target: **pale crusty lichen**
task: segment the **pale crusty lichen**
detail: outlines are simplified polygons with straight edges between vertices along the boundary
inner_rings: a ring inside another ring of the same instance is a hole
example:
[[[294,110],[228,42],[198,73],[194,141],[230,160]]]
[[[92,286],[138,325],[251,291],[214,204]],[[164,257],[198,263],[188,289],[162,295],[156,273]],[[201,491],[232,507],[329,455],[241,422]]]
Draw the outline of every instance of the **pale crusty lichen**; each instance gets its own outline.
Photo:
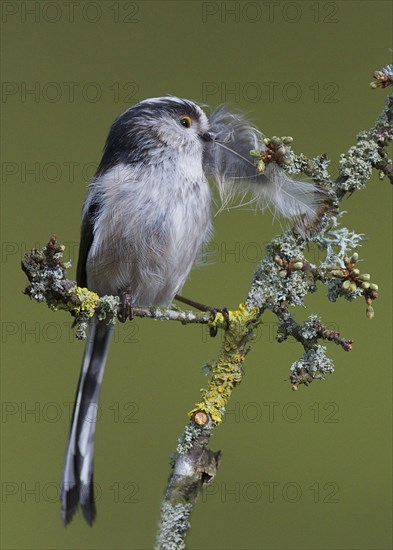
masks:
[[[195,424],[195,423],[190,421],[186,426],[182,435],[178,440],[177,448],[176,449],[176,453],[172,459],[172,464],[178,455],[182,455],[188,453],[193,446],[195,441],[201,436],[203,429]]]
[[[190,526],[189,519],[192,509],[192,503],[180,503],[174,504],[164,499],[161,509],[161,515],[165,518],[165,522],[161,522],[159,532],[154,550],[185,550],[185,534],[188,530]]]
[[[297,375],[301,372],[303,377],[305,372],[309,375],[311,379],[318,379],[323,380],[325,375],[334,372],[334,365],[331,359],[326,356],[326,347],[318,345],[304,352],[302,358],[294,362],[290,368],[293,375]]]
[[[98,311],[97,316],[99,320],[105,320],[109,324],[115,325],[117,320],[117,314],[120,303],[120,297],[116,296],[105,295],[100,298]]]
[[[314,239],[319,248],[326,251],[325,259],[320,262],[319,269],[329,269],[333,266],[339,266],[344,267],[344,257],[350,256],[352,252],[362,246],[361,244],[365,239],[365,235],[362,233],[358,233],[345,227],[339,228],[339,219],[343,216],[344,212],[343,212],[338,216],[332,216],[330,229],[324,233],[319,235]]]
[[[350,192],[364,188],[372,172],[373,164],[377,163],[380,159],[378,150],[379,146],[371,136],[369,132],[360,132],[357,137],[357,144],[351,147],[347,153],[341,155],[339,165],[340,174],[344,178],[339,184],[339,188],[345,191]]]
[[[290,153],[290,164],[283,168],[290,174],[305,174],[313,179],[316,183],[323,184],[325,188],[333,184],[331,178],[328,168],[331,162],[325,155],[323,155],[309,159],[303,154],[296,155],[292,150]]]
[[[300,270],[283,270],[280,264],[280,260],[285,262],[302,263],[305,261],[304,252],[305,241],[289,231],[282,235],[274,238],[267,247],[265,257],[260,263],[255,273],[251,289],[247,298],[247,303],[249,307],[255,307],[264,308],[283,302],[295,306],[304,306],[303,300],[306,295],[314,286],[313,278],[308,276],[307,271]]]

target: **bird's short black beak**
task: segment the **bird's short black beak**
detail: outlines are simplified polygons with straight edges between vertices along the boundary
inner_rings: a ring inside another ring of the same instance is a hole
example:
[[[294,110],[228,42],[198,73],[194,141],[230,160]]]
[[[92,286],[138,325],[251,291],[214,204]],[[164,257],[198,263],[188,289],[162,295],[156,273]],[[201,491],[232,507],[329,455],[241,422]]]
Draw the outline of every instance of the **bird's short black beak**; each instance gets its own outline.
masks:
[[[214,133],[210,132],[206,132],[203,134],[201,134],[201,138],[205,141],[208,142],[214,141],[216,140],[216,136]]]

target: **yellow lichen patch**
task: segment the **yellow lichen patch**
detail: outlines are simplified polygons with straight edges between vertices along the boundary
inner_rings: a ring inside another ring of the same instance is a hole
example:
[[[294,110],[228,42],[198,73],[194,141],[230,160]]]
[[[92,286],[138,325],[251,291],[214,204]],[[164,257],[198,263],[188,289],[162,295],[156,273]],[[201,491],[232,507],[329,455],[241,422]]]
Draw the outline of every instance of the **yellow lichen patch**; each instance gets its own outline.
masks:
[[[100,301],[99,295],[94,292],[90,291],[86,288],[78,287],[72,287],[68,292],[69,295],[71,295],[79,301],[79,305],[77,305],[73,302],[68,303],[70,309],[74,314],[79,315],[83,312],[87,313],[88,317],[92,317],[95,313],[96,308]]]
[[[210,326],[225,328],[225,337],[218,360],[212,365],[211,374],[207,389],[202,390],[201,400],[189,414],[191,418],[195,418],[195,414],[201,411],[206,413],[215,423],[221,423],[226,406],[234,388],[241,382],[243,374],[243,364],[248,343],[252,339],[253,329],[258,322],[260,315],[258,308],[248,309],[245,304],[240,304],[238,310],[229,312],[229,327],[221,314],[217,314],[215,319],[210,322]]]
[[[233,330],[234,327],[238,327],[239,325],[246,326],[250,322],[254,321],[258,316],[259,313],[258,308],[254,308],[248,309],[245,303],[241,303],[237,310],[229,311],[228,312],[230,327],[226,330],[227,336],[226,340],[231,341],[234,339]],[[214,318],[208,322],[208,327],[221,328],[226,328],[227,322],[224,316],[221,312],[217,312]]]

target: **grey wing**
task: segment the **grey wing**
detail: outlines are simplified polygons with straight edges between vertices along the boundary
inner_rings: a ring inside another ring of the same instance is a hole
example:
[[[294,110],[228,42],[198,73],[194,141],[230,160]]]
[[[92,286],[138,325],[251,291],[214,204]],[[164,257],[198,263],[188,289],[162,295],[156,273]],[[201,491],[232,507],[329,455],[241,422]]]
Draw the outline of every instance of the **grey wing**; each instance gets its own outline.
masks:
[[[93,222],[96,209],[96,205],[92,204],[83,216],[81,226],[81,232],[79,254],[77,268],[77,284],[81,287],[87,287],[86,261],[94,238],[94,222]]]

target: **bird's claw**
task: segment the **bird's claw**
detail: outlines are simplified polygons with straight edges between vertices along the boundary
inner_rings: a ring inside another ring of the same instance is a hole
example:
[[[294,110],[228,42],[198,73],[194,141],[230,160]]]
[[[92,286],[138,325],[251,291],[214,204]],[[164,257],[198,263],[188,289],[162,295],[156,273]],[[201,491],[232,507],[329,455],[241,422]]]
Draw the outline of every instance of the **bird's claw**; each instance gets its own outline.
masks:
[[[226,329],[227,331],[230,325],[230,320],[228,308],[224,308],[220,309],[211,307],[207,309],[212,313],[212,323],[215,323],[217,313],[221,313],[226,323],[225,331]],[[211,337],[215,337],[217,335],[218,329],[216,324],[212,324],[210,327],[210,335]]]
[[[175,299],[181,302],[196,308],[200,310],[200,311],[209,312],[212,314],[212,318],[210,328],[210,336],[214,338],[217,334],[218,329],[215,323],[217,313],[221,313],[226,321],[226,329],[227,331],[230,325],[230,320],[229,313],[227,308],[223,308],[221,309],[205,305],[190,299],[184,297],[177,294],[175,297]]]
[[[118,312],[118,318],[120,322],[124,323],[127,319],[132,320],[133,320],[134,316],[134,311],[133,306],[132,297],[129,293],[124,293],[122,296],[122,300],[121,305]]]

